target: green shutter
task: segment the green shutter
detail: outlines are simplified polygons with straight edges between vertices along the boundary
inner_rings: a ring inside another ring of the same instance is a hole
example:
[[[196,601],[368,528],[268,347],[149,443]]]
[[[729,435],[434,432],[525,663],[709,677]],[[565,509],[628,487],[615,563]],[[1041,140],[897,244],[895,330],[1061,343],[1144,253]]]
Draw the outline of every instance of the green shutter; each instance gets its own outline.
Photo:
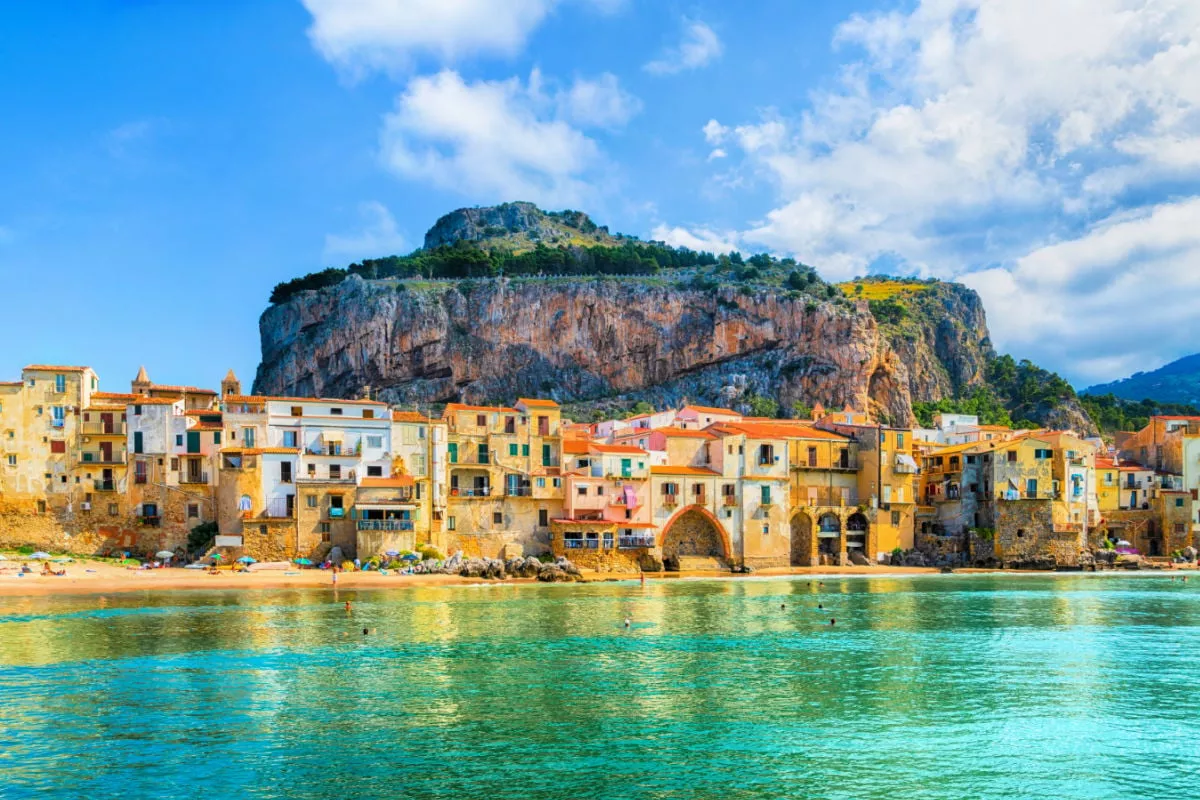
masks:
[[[449,463],[458,463],[458,444],[454,442],[448,443]]]
[[[518,446],[515,442],[509,445],[509,456],[518,456]]]
[[[139,431],[134,433],[134,453],[139,454],[143,452],[143,433]]]
[[[551,446],[545,443],[542,447],[542,460],[543,466],[547,466],[551,465]]]
[[[187,431],[187,453],[200,453],[200,435],[199,431]]]
[[[521,455],[524,457],[528,457],[530,454],[530,449],[528,444],[522,444],[521,447]]]
[[[771,491],[769,486],[761,486],[761,504],[771,504]]]

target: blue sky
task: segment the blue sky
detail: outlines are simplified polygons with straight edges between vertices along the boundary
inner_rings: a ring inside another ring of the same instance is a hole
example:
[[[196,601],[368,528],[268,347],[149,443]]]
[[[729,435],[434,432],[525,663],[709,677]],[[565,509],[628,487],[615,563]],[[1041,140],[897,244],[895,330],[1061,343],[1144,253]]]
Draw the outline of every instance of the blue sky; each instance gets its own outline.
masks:
[[[249,383],[258,359],[257,321],[273,284],[315,269],[414,248],[435,218],[455,207],[517,199],[584,209],[612,229],[680,244],[794,255],[836,280],[880,270],[962,280],[982,293],[999,347],[1058,370],[1080,385],[1115,378],[1196,351],[1200,322],[1190,302],[1200,281],[1200,8],[1185,0],[939,0],[875,3],[766,0],[739,4],[658,0],[292,0],[223,2],[93,2],[20,4],[8,10],[0,41],[0,261],[9,333],[0,342],[1,371],[11,377],[29,362],[91,363],[111,390],[123,387],[144,362],[155,381],[215,385],[230,365]]]

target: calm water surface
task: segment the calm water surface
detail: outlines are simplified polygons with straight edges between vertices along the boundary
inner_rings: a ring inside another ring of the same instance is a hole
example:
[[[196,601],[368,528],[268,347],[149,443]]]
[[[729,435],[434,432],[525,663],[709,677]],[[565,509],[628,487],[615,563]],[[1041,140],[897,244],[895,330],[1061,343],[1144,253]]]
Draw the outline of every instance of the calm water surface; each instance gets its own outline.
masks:
[[[122,594],[60,598],[0,598],[0,797],[177,798],[764,798],[1195,798],[1199,796],[1200,577],[1183,584],[1161,576],[1005,576],[877,578],[761,580],[355,591],[291,591]]]

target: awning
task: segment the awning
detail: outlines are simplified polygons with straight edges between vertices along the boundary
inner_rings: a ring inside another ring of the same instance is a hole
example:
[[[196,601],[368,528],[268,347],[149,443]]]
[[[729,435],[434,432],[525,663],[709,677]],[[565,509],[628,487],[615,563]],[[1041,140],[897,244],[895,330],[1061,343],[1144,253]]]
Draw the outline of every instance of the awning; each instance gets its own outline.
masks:
[[[384,511],[395,510],[398,508],[412,508],[417,505],[415,501],[402,501],[389,503],[376,501],[369,503],[356,503],[355,508],[361,511]]]
[[[322,440],[328,442],[342,442],[344,438],[344,432],[340,431],[322,431],[321,436]]]
[[[818,534],[818,538],[840,538],[840,532],[828,531],[820,531]]]
[[[637,523],[629,521],[617,521],[615,524],[622,528],[633,529],[658,530],[657,526],[649,523]]]
[[[861,548],[864,546],[863,543],[854,541],[849,541],[845,544],[849,548]]]
[[[905,454],[896,454],[895,461],[896,466],[905,466],[915,470],[918,469],[918,464],[912,456]]]

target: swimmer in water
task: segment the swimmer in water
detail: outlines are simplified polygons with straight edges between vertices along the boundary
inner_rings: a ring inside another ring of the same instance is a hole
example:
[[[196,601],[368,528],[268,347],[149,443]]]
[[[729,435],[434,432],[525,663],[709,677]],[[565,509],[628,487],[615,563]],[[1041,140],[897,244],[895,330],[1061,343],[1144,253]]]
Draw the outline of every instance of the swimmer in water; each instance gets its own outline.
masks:
[[[344,604],[344,608],[346,612],[350,612],[352,608],[351,603],[348,599]]]
[[[823,610],[823,604],[818,603],[818,609]]]
[[[785,610],[786,608],[786,604],[781,604],[780,608],[781,610]]]
[[[631,626],[631,620],[628,616],[624,620],[624,627],[626,628],[630,628]]]
[[[362,630],[362,633],[364,636],[368,635],[368,628],[365,628],[365,626]]]
[[[836,620],[835,619],[831,619],[830,621],[830,625],[832,626],[836,624]]]

